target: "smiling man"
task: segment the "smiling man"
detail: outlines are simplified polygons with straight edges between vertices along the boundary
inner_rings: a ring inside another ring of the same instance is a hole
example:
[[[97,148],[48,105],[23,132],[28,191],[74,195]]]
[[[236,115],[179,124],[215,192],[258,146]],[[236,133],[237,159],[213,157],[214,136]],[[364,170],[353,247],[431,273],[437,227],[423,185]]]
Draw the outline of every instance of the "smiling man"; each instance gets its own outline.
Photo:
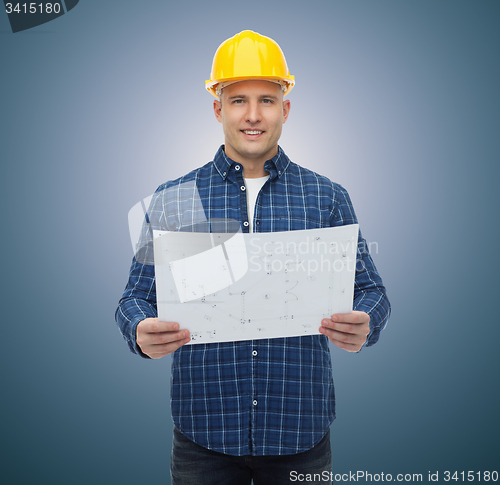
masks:
[[[134,256],[128,283],[116,313],[117,322],[132,351],[146,358],[156,359],[172,353],[171,403],[174,426],[174,439],[171,460],[171,475],[173,485],[204,485],[285,484],[300,476],[320,477],[325,484],[331,475],[330,426],[335,418],[335,397],[328,340],[345,351],[356,352],[375,343],[389,316],[390,308],[385,289],[360,232],[357,258],[353,313],[334,315],[317,323],[320,334],[296,337],[202,344],[183,346],[190,340],[189,333],[174,322],[157,321],[154,266]],[[291,161],[278,144],[284,124],[290,113],[291,102],[284,99],[296,82],[289,72],[283,53],[274,40],[251,31],[243,31],[221,44],[214,57],[211,76],[205,87],[217,98],[213,101],[214,116],[222,125],[225,140],[212,161],[179,179],[160,186],[155,194],[161,194],[167,189],[180,192],[184,184],[195,184],[205,218],[209,220],[236,220],[244,233],[316,229],[358,223],[349,196],[343,187]],[[185,210],[173,199],[157,210],[157,229],[180,230],[179,221],[189,227],[196,223],[192,204]]]
[[[264,163],[278,154],[278,141],[281,135],[283,125],[287,120],[290,109],[290,100],[283,100],[283,92],[280,84],[262,80],[250,80],[235,83],[228,86],[224,89],[220,100],[214,100],[214,110],[217,120],[222,123],[225,140],[225,153],[229,158],[242,164],[246,178],[253,178],[265,176]],[[225,104],[222,110],[222,100]]]

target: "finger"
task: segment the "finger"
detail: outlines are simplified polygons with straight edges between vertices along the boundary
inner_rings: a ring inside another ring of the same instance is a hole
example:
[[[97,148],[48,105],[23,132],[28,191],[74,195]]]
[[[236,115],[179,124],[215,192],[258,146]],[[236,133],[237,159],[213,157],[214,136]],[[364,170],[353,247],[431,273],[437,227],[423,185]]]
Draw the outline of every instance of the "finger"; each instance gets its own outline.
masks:
[[[162,345],[177,341],[182,340],[189,337],[189,331],[185,330],[182,330],[177,332],[148,333],[142,333],[142,332],[137,335],[137,342],[141,349],[147,349],[157,345]]]
[[[355,335],[363,335],[365,336],[369,334],[369,324],[365,322],[366,323],[360,324],[356,324],[336,322],[326,319],[321,322],[323,327],[335,330],[343,333]]]
[[[357,324],[366,323],[370,321],[370,317],[367,313],[358,311],[354,311],[349,313],[337,314],[332,315],[331,320],[334,322],[339,322]]]
[[[343,342],[335,340],[331,340],[332,343],[338,347],[349,352],[357,352],[361,349],[362,345],[363,344],[359,345],[347,344]]]
[[[335,322],[331,320],[325,319],[321,321],[321,323],[323,327],[345,333],[353,334],[357,333],[356,332],[357,325],[348,323]]]
[[[328,337],[332,341],[341,342],[347,345],[362,345],[366,340],[366,335],[360,334],[353,334],[341,332],[323,327],[320,327],[320,332]]]
[[[143,321],[139,323],[141,331],[148,333],[157,333],[171,331],[175,331],[179,329],[179,324],[175,322],[160,321],[156,318],[150,318]]]
[[[157,359],[174,352],[179,348],[184,345],[190,341],[190,337],[189,337],[163,344],[153,345],[146,348],[145,354],[154,359]]]
[[[166,332],[146,334],[147,342],[151,345],[160,345],[181,340],[185,338],[189,337],[189,330],[181,330],[176,332]]]

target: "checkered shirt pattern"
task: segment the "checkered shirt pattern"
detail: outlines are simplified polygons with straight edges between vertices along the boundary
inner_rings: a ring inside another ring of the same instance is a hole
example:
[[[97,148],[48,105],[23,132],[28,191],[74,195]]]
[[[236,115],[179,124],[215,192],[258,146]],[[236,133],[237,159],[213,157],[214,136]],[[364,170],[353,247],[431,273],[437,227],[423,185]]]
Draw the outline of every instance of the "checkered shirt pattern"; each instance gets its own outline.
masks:
[[[231,455],[275,455],[300,453],[309,449],[319,442],[335,418],[335,395],[328,338],[323,335],[189,345],[183,346],[172,354],[171,379],[171,406],[174,425],[188,438],[206,448]],[[264,168],[271,176],[258,194],[253,221],[254,232],[269,232],[299,230],[355,224],[357,220],[347,191],[340,185],[292,162],[279,146],[277,155],[265,163]],[[200,220],[231,219],[238,221],[243,232],[249,232],[247,204],[242,166],[226,156],[222,145],[212,161],[180,178],[162,185],[157,189],[147,215],[150,229],[178,230]],[[131,351],[145,357],[136,343],[136,326],[142,319],[157,316],[154,267],[147,258],[134,257],[127,285],[116,312],[117,322]],[[390,305],[382,282],[360,232],[359,236],[353,309],[370,314],[370,332],[365,347],[376,343],[389,317]],[[196,186],[203,207],[187,207],[177,201],[187,199],[179,193]]]

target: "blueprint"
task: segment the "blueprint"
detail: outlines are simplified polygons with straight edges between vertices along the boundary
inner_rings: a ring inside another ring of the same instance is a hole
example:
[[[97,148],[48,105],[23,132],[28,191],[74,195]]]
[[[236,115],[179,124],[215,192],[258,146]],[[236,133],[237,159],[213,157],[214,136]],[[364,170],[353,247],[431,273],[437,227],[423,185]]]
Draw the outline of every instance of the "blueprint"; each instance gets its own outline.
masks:
[[[214,233],[153,231],[158,315],[160,320],[178,322],[181,328],[190,330],[192,344],[319,334],[321,319],[336,313],[346,313],[352,311],[358,235],[358,224],[309,230],[266,233]]]

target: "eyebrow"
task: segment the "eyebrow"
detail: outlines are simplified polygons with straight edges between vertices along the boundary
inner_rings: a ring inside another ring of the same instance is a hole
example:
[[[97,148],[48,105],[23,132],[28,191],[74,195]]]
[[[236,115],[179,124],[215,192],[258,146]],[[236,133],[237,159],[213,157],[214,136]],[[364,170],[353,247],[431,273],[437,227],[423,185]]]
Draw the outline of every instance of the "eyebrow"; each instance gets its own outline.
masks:
[[[279,98],[277,96],[270,94],[265,94],[267,95],[263,95],[259,96],[260,99],[267,98],[272,99],[278,101]],[[235,96],[231,96],[227,99],[231,100],[236,99],[246,99],[249,97],[245,95],[233,95]]]

